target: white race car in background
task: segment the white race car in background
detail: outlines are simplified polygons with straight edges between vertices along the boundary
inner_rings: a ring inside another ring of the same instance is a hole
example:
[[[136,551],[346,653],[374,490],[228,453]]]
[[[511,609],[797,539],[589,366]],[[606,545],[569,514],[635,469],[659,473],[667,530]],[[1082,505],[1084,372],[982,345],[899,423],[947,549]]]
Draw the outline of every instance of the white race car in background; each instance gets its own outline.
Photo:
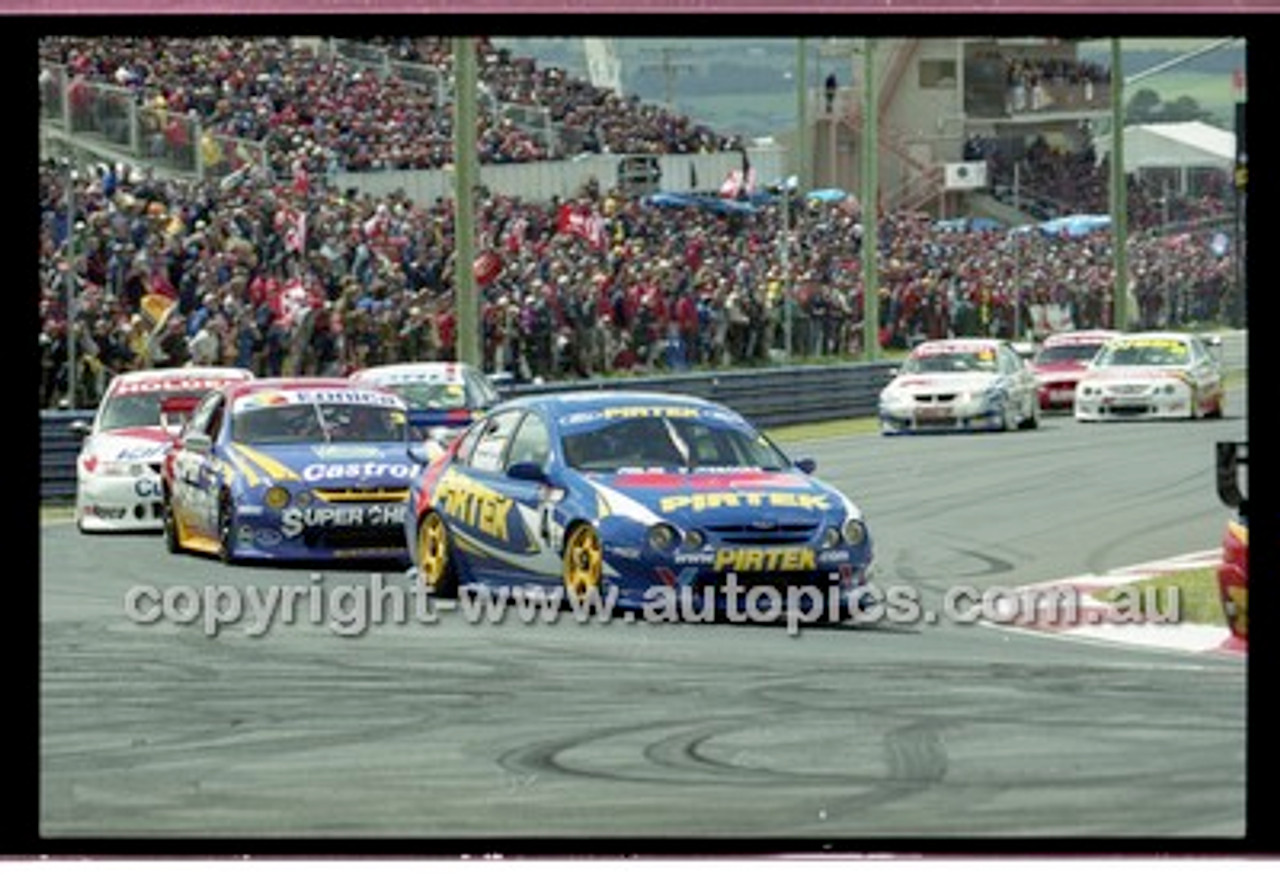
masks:
[[[1225,401],[1221,363],[1205,342],[1196,334],[1169,332],[1128,333],[1109,341],[1096,355],[1078,384],[1074,404],[1074,417],[1080,421],[1093,421],[1154,418],[1191,419],[1204,416],[1221,418]]]
[[[162,509],[160,475],[163,459],[183,421],[207,391],[254,375],[246,369],[215,367],[140,370],[116,376],[108,386],[91,424],[80,420],[71,424],[71,430],[85,438],[77,458],[76,525],[82,533],[117,531],[160,530]]]
[[[990,338],[958,338],[926,341],[915,347],[879,397],[879,417],[883,434],[937,431],[1005,430],[1013,428],[1036,428],[1040,413],[1035,377],[1027,363],[1007,341]]]

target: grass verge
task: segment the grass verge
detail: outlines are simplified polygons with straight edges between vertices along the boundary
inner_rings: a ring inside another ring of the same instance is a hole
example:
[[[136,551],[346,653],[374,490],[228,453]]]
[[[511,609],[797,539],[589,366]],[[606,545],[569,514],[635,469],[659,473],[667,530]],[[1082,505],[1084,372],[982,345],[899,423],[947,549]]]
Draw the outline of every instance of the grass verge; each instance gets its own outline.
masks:
[[[1215,568],[1211,567],[1161,575],[1095,594],[1097,600],[1119,605],[1123,604],[1131,611],[1136,603],[1144,616],[1188,624],[1227,625],[1220,599]]]

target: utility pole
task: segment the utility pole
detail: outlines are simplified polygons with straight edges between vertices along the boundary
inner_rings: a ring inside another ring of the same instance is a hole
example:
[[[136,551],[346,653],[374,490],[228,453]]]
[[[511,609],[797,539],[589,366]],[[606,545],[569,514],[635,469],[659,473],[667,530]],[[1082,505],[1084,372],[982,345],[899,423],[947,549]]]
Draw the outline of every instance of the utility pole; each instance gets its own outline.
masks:
[[[797,135],[796,139],[798,159],[797,167],[798,193],[807,193],[810,188],[810,180],[809,169],[811,156],[808,135],[807,92],[808,87],[807,64],[807,41],[802,36],[797,42],[796,78],[797,100]]]
[[[475,366],[482,366],[482,361],[476,283],[474,272],[475,246],[475,205],[477,122],[477,69],[474,37],[454,37],[452,41],[454,68],[454,121],[453,144],[455,175],[455,241],[454,304],[456,323],[456,359]]]
[[[1111,119],[1112,133],[1110,157],[1111,184],[1110,189],[1110,203],[1114,272],[1112,327],[1121,331],[1128,331],[1127,204],[1127,183],[1124,165],[1124,115],[1123,110],[1124,84],[1122,73],[1122,58],[1120,37],[1111,39]]]
[[[864,339],[864,359],[869,362],[879,359],[878,248],[878,136],[877,131],[878,101],[874,59],[876,40],[869,37],[865,39],[864,58],[864,83],[861,148],[862,156],[861,192],[863,234],[862,238]]]

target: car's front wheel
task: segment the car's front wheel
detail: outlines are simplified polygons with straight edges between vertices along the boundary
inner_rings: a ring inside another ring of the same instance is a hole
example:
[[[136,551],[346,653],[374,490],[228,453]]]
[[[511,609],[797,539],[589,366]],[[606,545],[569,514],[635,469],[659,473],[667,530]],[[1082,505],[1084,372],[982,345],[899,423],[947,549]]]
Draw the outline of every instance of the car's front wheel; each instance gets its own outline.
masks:
[[[416,546],[416,565],[421,582],[440,597],[454,597],[458,589],[457,573],[451,550],[447,527],[441,515],[432,509],[419,522]]]
[[[234,507],[229,493],[225,491],[219,497],[218,518],[219,557],[224,564],[236,564],[236,544],[234,528]]]
[[[598,533],[590,524],[580,523],[571,530],[565,544],[563,560],[563,582],[564,588],[571,601],[583,602],[599,591],[603,570],[603,547]]]
[[[167,551],[171,554],[179,554],[182,550],[178,537],[178,531],[170,493],[167,488],[163,491],[162,504],[162,527],[165,546]]]

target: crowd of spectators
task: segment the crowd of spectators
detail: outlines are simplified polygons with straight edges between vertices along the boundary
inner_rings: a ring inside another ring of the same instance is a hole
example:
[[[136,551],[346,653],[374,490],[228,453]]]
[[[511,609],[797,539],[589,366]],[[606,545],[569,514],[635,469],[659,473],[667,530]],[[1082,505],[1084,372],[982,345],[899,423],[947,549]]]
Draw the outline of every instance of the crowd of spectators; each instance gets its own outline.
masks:
[[[1110,71],[1107,67],[1088,60],[1064,58],[1044,58],[1012,57],[1007,60],[1006,68],[1007,94],[1007,112],[1014,113],[1042,110],[1050,104],[1077,103],[1076,101],[1051,101],[1052,98],[1075,98],[1086,104],[1094,102],[1095,98],[1106,97],[1110,82]]]
[[[974,136],[962,148],[965,161],[984,160],[988,163],[988,177],[995,197],[1040,220],[1075,214],[1107,214],[1109,210],[1110,167],[1107,156],[1099,160],[1088,137],[1076,148],[1051,146],[1043,136],[1035,139],[1017,152],[999,140]],[[1129,226],[1134,229],[1150,229],[1224,216],[1233,210],[1229,203],[1231,180],[1226,172],[1199,175],[1197,194],[1190,195],[1152,180],[1130,174],[1126,189]]]
[[[392,75],[375,65],[282,38],[201,37],[69,37],[44,37],[38,45],[43,69],[65,68],[74,99],[94,83],[124,88],[159,121],[154,127],[158,139],[183,139],[187,130],[169,120],[198,119],[205,133],[266,144],[270,167],[285,179],[301,169],[313,176],[336,170],[438,169],[452,162],[452,109],[448,88],[439,93],[446,103],[437,105],[437,91],[424,81]],[[539,66],[481,38],[476,41],[479,86],[486,97],[478,106],[478,153],[480,163],[532,162],[565,157],[566,152],[683,153],[737,148],[738,138],[718,134],[684,116],[569,76],[563,69]],[[451,41],[443,38],[383,39],[360,44],[397,62],[440,70],[446,78],[452,77]],[[539,123],[522,125],[499,109],[512,104],[547,110],[553,131],[573,133],[573,138],[546,137],[547,127]]]
[[[455,356],[453,204],[413,205],[402,193],[383,198],[336,190],[319,181],[274,186],[249,178],[231,186],[160,179],[144,170],[104,166],[81,172],[73,184],[74,219],[65,217],[68,168],[51,162],[41,168],[40,308],[43,406],[54,406],[66,395],[67,291],[77,292],[76,348],[83,365],[77,403],[92,403],[112,374],[141,366],[240,364],[261,375],[343,375],[359,367],[395,361]],[[699,207],[671,208],[591,189],[571,199],[542,204],[480,194],[477,216],[479,250],[493,266],[480,287],[484,370],[509,372],[518,380],[767,363],[788,347],[797,358],[857,355],[862,344],[861,216],[849,202],[794,202],[790,253],[783,262],[783,203],[762,204],[755,213],[716,213]],[[915,338],[984,333],[1012,336],[1026,331],[1029,304],[1065,304],[1078,327],[1107,323],[1112,274],[1109,232],[1071,239],[937,230],[927,216],[897,213],[882,217],[880,230],[879,340],[884,347],[903,346]],[[1221,317],[1230,295],[1232,261],[1195,235],[1181,240],[1176,262],[1162,237],[1138,235],[1129,250],[1144,324]],[[147,307],[153,293],[173,302],[167,316]],[[566,213],[591,218],[595,225],[565,225]],[[783,265],[791,267],[790,298],[784,294]]]

